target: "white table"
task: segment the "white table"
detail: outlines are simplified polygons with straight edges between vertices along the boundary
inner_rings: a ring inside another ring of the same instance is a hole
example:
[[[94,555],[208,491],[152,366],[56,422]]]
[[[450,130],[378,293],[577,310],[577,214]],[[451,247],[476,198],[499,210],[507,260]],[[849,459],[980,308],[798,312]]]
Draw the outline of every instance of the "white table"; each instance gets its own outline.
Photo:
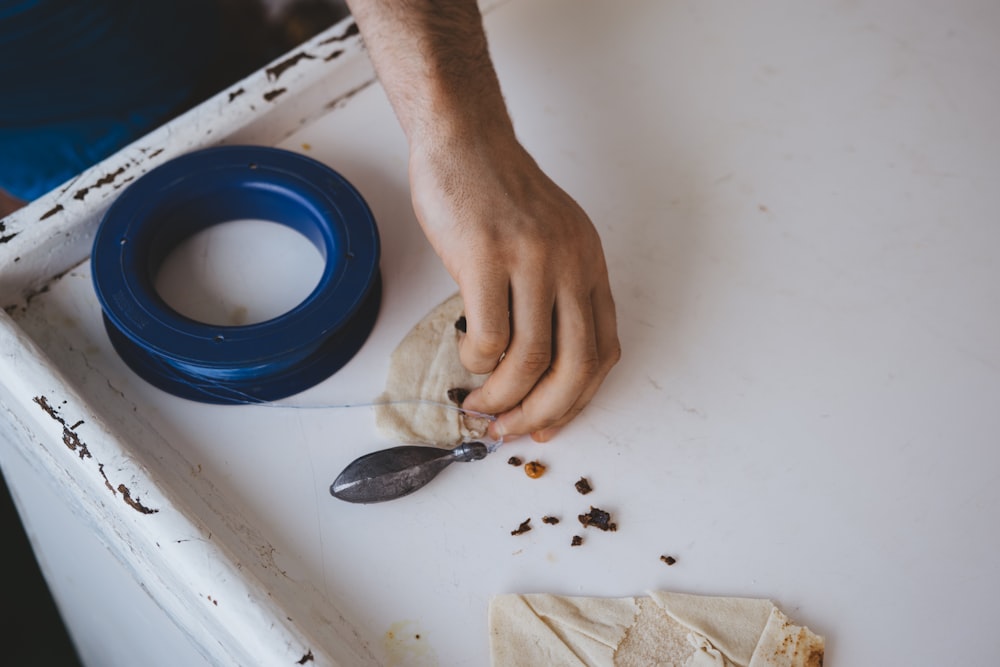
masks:
[[[274,144],[316,157],[343,173],[369,199],[383,235],[384,302],[376,328],[357,358],[328,381],[293,399],[299,405],[368,401],[381,391],[391,350],[414,322],[455,289],[420,233],[409,206],[404,139],[355,39],[324,44],[342,25],[303,47],[318,56],[343,48],[339,58],[304,60],[277,80],[262,72],[246,81],[238,110],[219,114],[219,99],[152,136],[141,158],[135,146],[5,222],[18,236],[0,247],[0,291],[10,316],[0,318],[0,396],[7,411],[0,457],[72,634],[89,664],[292,664],[311,655],[315,663],[474,666],[487,663],[486,609],[489,596],[503,591],[622,596],[655,589],[768,598],[828,639],[828,665],[989,665],[1000,646],[995,630],[1000,516],[1000,186],[1000,5],[971,2],[587,2],[516,0],[493,8],[486,21],[495,61],[520,137],[544,168],[588,210],[603,236],[618,308],[624,356],[588,410],[548,445],[516,440],[482,463],[452,468],[416,496],[385,505],[351,506],[331,499],[326,488],[346,461],[382,445],[369,410],[301,410],[199,405],[164,395],[130,374],[106,343],[85,257],[96,219],[115,194],[106,189],[89,201],[71,195],[125,159],[139,172],[183,151],[217,142]],[[575,517],[592,503],[613,512],[620,529],[569,548]],[[505,464],[508,455],[545,460],[550,472],[536,481]],[[74,427],[92,458],[64,446],[65,428]],[[252,97],[280,86],[288,90],[270,106]],[[597,489],[584,499],[571,486],[583,474]],[[536,529],[515,538],[509,532],[530,515]],[[120,484],[152,515],[125,503]],[[559,526],[540,525],[543,513],[563,517]],[[57,419],[32,399],[44,396]]]

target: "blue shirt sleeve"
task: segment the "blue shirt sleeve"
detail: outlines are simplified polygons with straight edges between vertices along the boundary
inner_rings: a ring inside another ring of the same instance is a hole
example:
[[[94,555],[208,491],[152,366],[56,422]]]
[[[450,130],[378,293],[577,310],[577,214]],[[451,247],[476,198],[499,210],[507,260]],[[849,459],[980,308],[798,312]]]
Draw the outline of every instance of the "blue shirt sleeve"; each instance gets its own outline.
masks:
[[[209,68],[221,33],[217,8],[209,0],[0,0],[0,187],[25,200],[34,199],[159,125],[189,102],[201,74]]]

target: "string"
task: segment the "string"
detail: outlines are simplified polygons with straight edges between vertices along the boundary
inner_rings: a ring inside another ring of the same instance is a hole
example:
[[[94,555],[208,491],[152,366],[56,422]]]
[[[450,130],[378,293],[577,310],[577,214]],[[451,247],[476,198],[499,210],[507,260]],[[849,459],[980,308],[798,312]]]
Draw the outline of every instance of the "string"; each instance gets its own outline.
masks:
[[[201,377],[195,386],[202,392],[223,400],[228,403],[276,409],[315,410],[351,409],[401,405],[426,405],[483,419],[489,422],[496,422],[497,416],[488,413],[472,410],[453,404],[431,399],[415,398],[335,403],[300,404],[271,401],[257,397],[210,377]],[[161,367],[164,373],[172,375],[176,380],[191,383],[191,376],[181,377],[175,372],[174,368],[160,359]],[[491,453],[502,444],[503,439],[495,440],[486,437],[483,441]]]

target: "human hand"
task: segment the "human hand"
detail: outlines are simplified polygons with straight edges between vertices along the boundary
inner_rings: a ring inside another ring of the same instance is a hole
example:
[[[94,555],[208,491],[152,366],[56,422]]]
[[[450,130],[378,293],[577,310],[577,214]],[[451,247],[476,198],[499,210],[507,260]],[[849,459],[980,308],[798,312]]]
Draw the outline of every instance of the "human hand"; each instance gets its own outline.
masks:
[[[410,176],[414,209],[426,236],[459,286],[465,305],[467,332],[459,344],[462,364],[473,373],[492,373],[483,386],[466,397],[462,407],[499,416],[490,426],[490,435],[497,438],[531,433],[536,441],[546,441],[585,408],[620,355],[615,310],[600,238],[589,218],[575,201],[546,176],[515,138],[496,139],[481,135],[411,149]]]

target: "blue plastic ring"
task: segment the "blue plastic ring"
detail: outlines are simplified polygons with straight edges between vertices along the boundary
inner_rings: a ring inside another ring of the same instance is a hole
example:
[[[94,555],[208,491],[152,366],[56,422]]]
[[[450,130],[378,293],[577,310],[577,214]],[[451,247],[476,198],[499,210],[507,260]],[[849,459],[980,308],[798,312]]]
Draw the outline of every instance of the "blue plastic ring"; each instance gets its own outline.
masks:
[[[97,232],[92,255],[93,280],[109,336],[120,357],[143,379],[175,395],[202,402],[232,404],[275,400],[301,391],[329,377],[354,356],[373,329],[381,298],[379,234],[372,213],[358,191],[336,171],[300,154],[268,147],[228,146],[189,153],[153,169],[130,185],[108,209]],[[252,218],[265,219],[286,225],[306,236],[324,256],[325,265],[319,284],[301,304],[275,319],[244,326],[222,326],[197,322],[172,310],[155,291],[154,280],[161,262],[180,243],[202,229],[227,221]]]

